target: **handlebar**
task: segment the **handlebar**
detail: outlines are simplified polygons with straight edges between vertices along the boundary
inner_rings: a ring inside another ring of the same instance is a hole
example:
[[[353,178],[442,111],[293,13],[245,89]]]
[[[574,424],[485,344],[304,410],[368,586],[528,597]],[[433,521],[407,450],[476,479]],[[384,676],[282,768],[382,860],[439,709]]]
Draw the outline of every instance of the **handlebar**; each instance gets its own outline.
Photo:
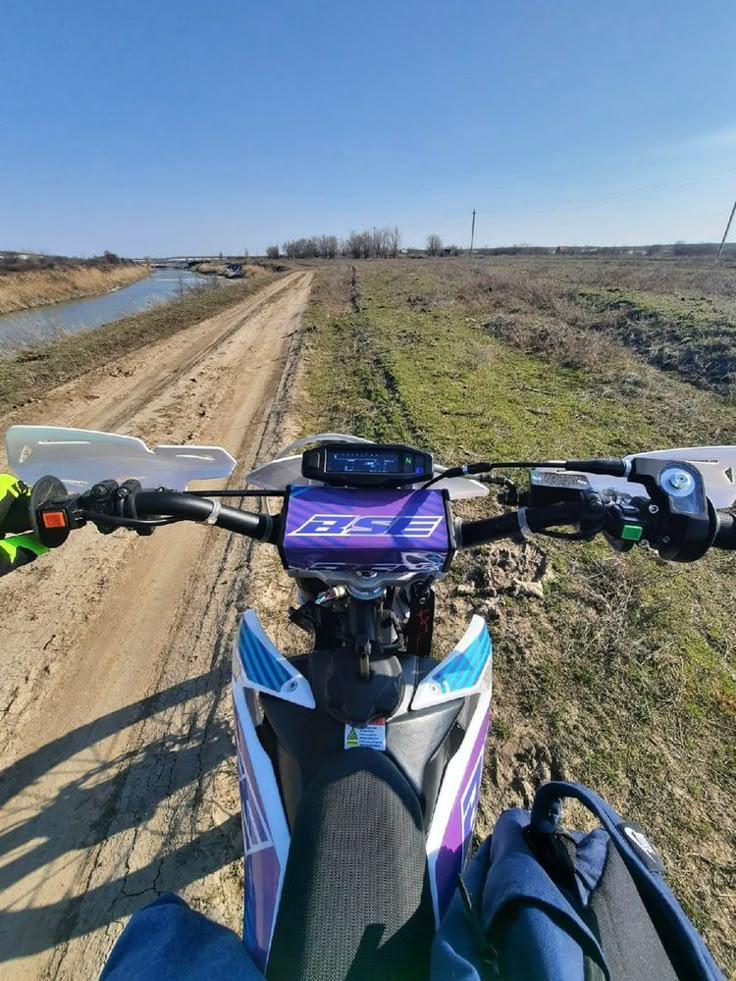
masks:
[[[558,526],[576,524],[582,526],[581,537],[593,538],[598,532],[607,532],[610,537],[633,545],[639,538],[622,538],[623,527],[627,519],[616,507],[612,512],[596,494],[586,501],[564,502],[541,507],[525,507],[493,517],[472,521],[458,521],[456,527],[458,548],[466,549],[490,542],[547,531]],[[266,543],[276,543],[278,517],[247,512],[221,505],[216,500],[170,491],[139,491],[134,498],[136,515],[143,517],[164,515],[208,523]],[[736,550],[736,517],[728,512],[716,512],[715,534],[709,546],[724,550]],[[643,498],[636,510],[635,520],[640,523],[628,527],[641,530],[640,538],[645,541],[650,534],[654,546],[671,544],[665,540],[657,541],[655,522]]]
[[[31,522],[41,541],[49,547],[56,547],[64,542],[72,530],[92,521],[103,534],[124,526],[143,534],[150,534],[157,525],[180,520],[188,520],[217,526],[259,541],[276,543],[279,519],[270,515],[253,513],[222,505],[219,500],[193,494],[168,490],[142,490],[138,481],[130,480],[120,485],[112,480],[99,482],[87,494],[59,497],[59,489],[64,490],[63,485],[53,478],[44,478],[35,485],[31,501]],[[36,491],[49,479],[55,482],[56,494],[35,496]]]
[[[164,490],[154,491],[142,491],[131,496],[131,506],[128,510],[130,517],[139,518],[163,516],[201,522],[219,527],[263,542],[272,542],[275,525],[274,518],[269,515],[252,513],[223,505],[218,501],[185,493]]]
[[[575,525],[578,529],[577,534],[563,537],[592,538],[601,532],[618,548],[632,547],[639,541],[647,541],[666,558],[683,561],[691,561],[702,556],[711,547],[736,552],[736,516],[727,511],[715,511],[710,504],[710,531],[694,550],[687,543],[688,525],[664,516],[645,498],[634,499],[623,509],[616,503],[607,502],[596,495],[581,495],[579,500],[539,507],[525,507],[494,517],[478,520],[459,520],[456,524],[456,541],[461,550],[504,539],[544,532],[562,525]]]
[[[718,526],[711,546],[723,550],[736,550],[736,517],[729,512],[717,511],[718,519]]]
[[[486,519],[458,521],[456,528],[456,536],[459,548],[465,549],[527,533],[540,532],[548,528],[576,522],[581,517],[581,507],[576,501],[543,507],[531,508],[523,508]]]
[[[455,520],[455,540],[457,548],[464,550],[495,541],[538,533],[571,539],[591,539],[601,532],[618,549],[628,549],[638,542],[647,542],[664,557],[678,561],[693,561],[705,554],[709,547],[736,551],[736,517],[728,512],[717,512],[708,501],[708,513],[698,516],[696,522],[686,516],[663,513],[647,496],[622,498],[594,491],[580,493],[573,499],[536,506],[523,507],[497,516],[478,520]],[[53,500],[46,496],[32,501],[34,527],[43,542],[51,547],[61,544],[72,530],[92,520],[103,533],[124,526],[149,535],[156,525],[179,520],[189,520],[217,526],[261,542],[277,544],[281,517],[254,513],[222,505],[219,500],[194,494],[163,489],[143,490],[137,481],[127,481],[120,486],[114,481],[103,481],[93,487],[89,493]],[[576,531],[569,535],[551,529],[574,525]]]

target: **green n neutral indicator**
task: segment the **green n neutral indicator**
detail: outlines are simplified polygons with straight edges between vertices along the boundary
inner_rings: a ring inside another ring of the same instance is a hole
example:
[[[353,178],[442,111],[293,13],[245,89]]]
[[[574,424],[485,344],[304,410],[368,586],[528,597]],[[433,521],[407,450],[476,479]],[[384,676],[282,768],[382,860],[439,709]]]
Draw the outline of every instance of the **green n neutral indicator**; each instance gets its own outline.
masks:
[[[622,540],[633,541],[638,541],[641,539],[643,531],[643,526],[636,524],[624,524],[620,537]]]

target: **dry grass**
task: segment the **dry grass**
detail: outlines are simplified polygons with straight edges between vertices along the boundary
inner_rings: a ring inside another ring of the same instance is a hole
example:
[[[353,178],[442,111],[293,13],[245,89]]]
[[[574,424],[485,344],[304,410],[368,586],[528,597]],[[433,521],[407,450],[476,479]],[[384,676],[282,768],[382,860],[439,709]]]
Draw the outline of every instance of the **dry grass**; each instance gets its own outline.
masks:
[[[494,283],[509,275],[526,281],[532,289],[560,292],[563,288],[594,287],[612,287],[629,290],[728,298],[736,298],[736,261],[717,262],[712,258],[613,258],[587,259],[556,257],[496,257],[442,264],[441,274],[443,279],[461,283],[465,280]]]
[[[589,368],[606,358],[615,359],[623,344],[657,368],[674,373],[697,387],[713,389],[733,400],[736,396],[736,266],[704,259],[669,260],[598,260],[509,259],[505,257],[476,263],[438,263],[424,301],[434,307],[450,301],[463,303],[494,336],[524,352],[549,356],[551,360],[569,367]]]
[[[31,307],[107,292],[113,289],[128,285],[149,275],[147,267],[133,264],[98,265],[84,265],[18,272],[8,272],[0,274],[0,314],[13,312]]]

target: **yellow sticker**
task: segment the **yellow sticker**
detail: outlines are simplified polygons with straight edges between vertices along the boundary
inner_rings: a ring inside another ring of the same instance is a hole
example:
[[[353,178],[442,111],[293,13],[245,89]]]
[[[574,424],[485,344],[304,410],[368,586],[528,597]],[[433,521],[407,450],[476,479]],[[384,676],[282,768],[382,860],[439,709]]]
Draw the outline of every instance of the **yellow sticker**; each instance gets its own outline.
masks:
[[[367,748],[379,751],[386,751],[386,721],[382,719],[363,726],[345,725],[344,744],[344,749]]]

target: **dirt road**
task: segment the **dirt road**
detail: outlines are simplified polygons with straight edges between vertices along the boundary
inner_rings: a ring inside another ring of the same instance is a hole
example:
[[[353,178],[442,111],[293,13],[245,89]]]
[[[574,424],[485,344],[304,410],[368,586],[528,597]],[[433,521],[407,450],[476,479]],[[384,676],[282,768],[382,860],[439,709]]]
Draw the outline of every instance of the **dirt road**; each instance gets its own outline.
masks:
[[[126,533],[102,539],[92,527],[79,532],[60,550],[0,583],[0,757],[0,973],[4,979],[95,978],[129,914],[163,892],[173,890],[237,930],[241,921],[242,881],[240,826],[229,720],[229,650],[236,613],[248,604],[250,546],[243,540],[197,526],[176,526],[145,540]],[[310,273],[295,273],[228,311],[54,391],[48,399],[25,408],[21,421],[84,426],[135,434],[151,442],[197,441],[224,445],[238,460],[237,480],[274,439],[297,356],[302,314],[310,291]]]

